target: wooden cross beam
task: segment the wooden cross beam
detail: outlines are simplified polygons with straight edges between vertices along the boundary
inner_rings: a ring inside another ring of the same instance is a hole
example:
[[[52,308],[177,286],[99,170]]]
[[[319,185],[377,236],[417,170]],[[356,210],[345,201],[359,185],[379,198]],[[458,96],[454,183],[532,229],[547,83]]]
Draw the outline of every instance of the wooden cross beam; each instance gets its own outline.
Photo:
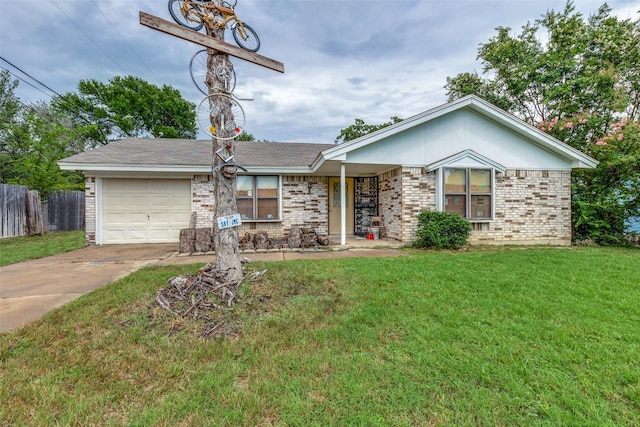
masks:
[[[179,25],[140,11],[140,24],[144,25],[151,28],[183,39],[230,55],[279,72],[284,74],[284,64],[269,58],[216,39]]]

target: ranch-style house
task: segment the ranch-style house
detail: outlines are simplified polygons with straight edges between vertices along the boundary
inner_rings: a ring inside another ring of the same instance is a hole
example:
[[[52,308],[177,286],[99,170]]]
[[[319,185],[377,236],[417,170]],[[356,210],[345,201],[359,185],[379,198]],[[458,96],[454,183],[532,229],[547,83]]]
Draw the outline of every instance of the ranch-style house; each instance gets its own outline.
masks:
[[[380,221],[380,230],[384,237],[407,245],[416,239],[417,214],[426,210],[454,212],[468,219],[472,225],[471,242],[479,244],[539,244],[568,245],[571,241],[571,170],[597,167],[595,160],[474,95],[456,101],[437,107],[355,140],[337,145],[298,143],[235,142],[235,162],[247,169],[237,177],[237,202],[242,221],[239,232],[265,230],[274,238],[286,237],[291,227],[310,227],[344,245],[347,236],[367,234],[373,218]],[[213,226],[212,141],[143,138],[121,140],[59,161],[61,169],[83,171],[86,184],[86,238],[88,244],[105,244],[177,242],[180,230],[188,227],[194,212],[198,228]]]

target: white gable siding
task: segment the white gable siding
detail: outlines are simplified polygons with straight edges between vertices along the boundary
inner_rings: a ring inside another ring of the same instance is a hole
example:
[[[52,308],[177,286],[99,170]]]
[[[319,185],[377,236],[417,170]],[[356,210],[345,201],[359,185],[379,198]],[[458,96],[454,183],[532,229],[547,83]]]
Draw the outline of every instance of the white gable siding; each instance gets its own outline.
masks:
[[[571,170],[571,163],[536,145],[531,141],[470,110],[462,109],[381,140],[348,152],[346,158],[346,163],[395,164],[409,166],[420,166],[427,165],[465,150],[470,149],[511,169]]]

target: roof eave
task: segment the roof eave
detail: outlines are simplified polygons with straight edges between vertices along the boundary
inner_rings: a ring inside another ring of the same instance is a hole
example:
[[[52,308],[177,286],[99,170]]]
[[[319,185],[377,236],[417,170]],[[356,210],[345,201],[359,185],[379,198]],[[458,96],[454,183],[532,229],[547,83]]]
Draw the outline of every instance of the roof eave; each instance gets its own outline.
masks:
[[[260,166],[249,166],[243,165],[244,168],[247,169],[247,173],[271,174],[284,175],[308,175],[313,174],[313,169],[307,166],[293,167],[282,167]]]
[[[197,165],[159,165],[137,164],[130,164],[126,165],[118,164],[91,163],[57,162],[61,170],[86,171],[117,172],[185,172],[202,173],[210,170],[211,166]]]
[[[184,166],[174,165],[146,165],[134,164],[128,165],[93,163],[81,163],[59,162],[58,164],[62,170],[82,171],[93,172],[120,172],[124,173],[139,172],[171,173],[211,174],[211,165]],[[307,166],[291,166],[285,167],[263,166],[247,166],[239,165],[245,167],[250,173],[273,174],[313,174],[313,169]]]

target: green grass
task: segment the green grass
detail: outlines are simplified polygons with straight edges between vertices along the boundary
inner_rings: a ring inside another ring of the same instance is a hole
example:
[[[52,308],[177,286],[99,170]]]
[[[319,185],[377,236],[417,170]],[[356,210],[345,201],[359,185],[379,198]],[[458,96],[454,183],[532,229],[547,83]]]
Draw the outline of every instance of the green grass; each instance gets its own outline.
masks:
[[[84,231],[68,231],[64,232],[52,232],[30,237],[17,237],[0,239],[0,265],[6,265],[33,259],[41,258],[77,249],[84,247]]]
[[[198,269],[199,265],[148,268],[83,297],[14,332],[0,335],[0,425],[116,425],[149,426],[237,425],[490,426],[640,426],[640,250],[608,248],[474,249],[468,252],[409,252],[405,257],[256,263],[255,267],[269,269],[262,282],[245,292],[266,295],[269,313],[249,318],[243,334],[237,339],[202,340],[189,333],[189,321],[160,322],[147,306],[169,277]]]

